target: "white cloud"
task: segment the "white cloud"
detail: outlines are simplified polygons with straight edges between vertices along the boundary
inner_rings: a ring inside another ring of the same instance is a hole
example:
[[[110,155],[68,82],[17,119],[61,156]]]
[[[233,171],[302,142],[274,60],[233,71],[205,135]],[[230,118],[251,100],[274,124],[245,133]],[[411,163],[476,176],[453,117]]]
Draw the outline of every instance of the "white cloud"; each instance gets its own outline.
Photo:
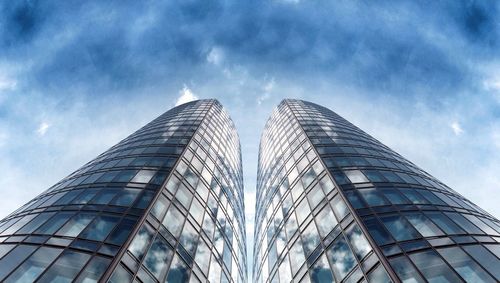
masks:
[[[17,85],[17,81],[11,78],[6,77],[4,76],[0,76],[0,91],[6,91],[15,90],[15,89]]]
[[[456,122],[453,122],[450,126],[452,129],[455,135],[461,135],[464,131],[459,123],[455,121]]]
[[[223,62],[224,58],[224,53],[222,49],[217,47],[213,47],[207,56],[207,61],[215,65],[219,65]]]
[[[266,100],[270,98],[270,94],[271,92],[274,88],[276,84],[274,78],[271,78],[270,80],[263,85],[262,89],[264,92],[263,94],[257,97],[257,104],[260,105]]]
[[[177,100],[175,106],[176,106],[195,100],[199,99],[198,98],[192,91],[193,90],[189,89],[185,84],[183,88],[179,93],[180,95]]]
[[[42,122],[39,126],[37,130],[36,131],[39,136],[43,136],[45,135],[47,131],[50,126],[51,125],[46,122]]]

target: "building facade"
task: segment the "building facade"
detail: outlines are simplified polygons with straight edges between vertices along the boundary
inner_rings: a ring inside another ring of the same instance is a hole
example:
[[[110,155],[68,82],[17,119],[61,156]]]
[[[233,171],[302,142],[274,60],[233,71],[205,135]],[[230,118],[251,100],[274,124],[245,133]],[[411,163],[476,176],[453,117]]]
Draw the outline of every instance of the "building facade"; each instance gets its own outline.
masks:
[[[207,282],[246,282],[247,275],[244,204],[240,144],[234,125],[227,113],[217,100],[200,100],[178,106],[165,113],[62,180],[11,214],[0,222],[0,282]]]
[[[284,100],[269,118],[261,139],[258,171],[254,243],[253,277],[255,282],[420,282],[500,282],[500,222],[492,216],[404,158],[330,110],[315,104],[298,100]]]

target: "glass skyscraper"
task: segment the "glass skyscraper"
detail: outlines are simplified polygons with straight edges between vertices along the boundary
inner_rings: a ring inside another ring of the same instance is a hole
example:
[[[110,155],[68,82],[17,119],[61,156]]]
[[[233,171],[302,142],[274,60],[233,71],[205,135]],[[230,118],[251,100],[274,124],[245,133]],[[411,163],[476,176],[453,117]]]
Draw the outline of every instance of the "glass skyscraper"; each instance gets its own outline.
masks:
[[[165,113],[56,184],[8,216],[0,222],[0,282],[189,282],[246,282],[247,274],[242,170],[239,139],[232,120],[217,100],[199,100],[176,107]]]
[[[500,282],[500,222],[492,216],[392,150],[328,109],[306,101],[286,99],[282,102],[269,118],[261,139],[259,157],[254,242],[253,277],[255,282],[410,282]]]

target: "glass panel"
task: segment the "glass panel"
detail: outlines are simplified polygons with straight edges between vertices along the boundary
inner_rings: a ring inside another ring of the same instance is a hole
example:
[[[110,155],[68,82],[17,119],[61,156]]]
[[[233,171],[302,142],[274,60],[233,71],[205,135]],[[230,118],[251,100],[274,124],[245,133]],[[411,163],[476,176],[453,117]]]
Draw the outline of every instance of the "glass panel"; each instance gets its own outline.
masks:
[[[184,222],[184,217],[181,213],[175,206],[171,205],[162,223],[169,231],[171,234],[178,238],[182,229],[182,226]]]
[[[341,281],[356,265],[356,261],[352,252],[349,248],[347,243],[344,237],[340,235],[330,248],[327,251],[327,255],[332,265],[332,269],[337,279],[337,281]]]
[[[304,223],[303,222],[307,217],[310,213],[310,209],[307,201],[305,200],[307,199],[303,199],[299,205],[298,205],[296,210],[298,223],[300,224]]]
[[[211,253],[209,248],[205,243],[204,241],[200,241],[200,243],[198,246],[196,254],[195,260],[198,265],[204,273],[204,274],[208,274],[209,269],[208,271],[210,261],[210,257]]]
[[[175,197],[187,210],[189,207],[190,203],[193,196],[192,194],[187,187],[183,184],[181,184],[178,189],[177,193],[176,193]]]
[[[52,212],[50,213],[42,213],[40,214],[36,217],[29,223],[19,230],[18,230],[16,234],[29,234],[31,233],[39,227],[46,221],[56,213]]]
[[[349,211],[346,205],[339,195],[337,195],[331,202],[334,212],[337,217],[337,218],[339,221],[343,219],[344,217],[348,215]]]
[[[372,250],[370,245],[362,232],[355,222],[354,224],[349,227],[346,232],[350,243],[355,253],[359,260],[360,260],[365,256]]]
[[[358,190],[358,192],[369,206],[376,206],[389,205],[389,202],[383,198],[377,190],[373,188],[369,188],[367,189],[362,189]]]
[[[424,204],[429,202],[425,199],[418,193],[412,189],[406,188],[404,188],[400,190],[412,203],[417,204]]]
[[[467,214],[463,214],[466,218],[488,234],[493,235],[500,235],[496,231],[487,225],[483,222],[477,217],[472,215]]]
[[[123,244],[128,237],[130,233],[133,229],[137,220],[130,218],[124,218],[117,227],[111,234],[108,238],[106,242],[108,242],[114,244],[119,245]]]
[[[331,210],[330,206],[326,205],[323,209],[318,215],[319,216],[315,217],[316,223],[318,225],[318,229],[321,236],[323,238],[338,224],[332,210]]]
[[[457,213],[455,213],[445,212],[445,214],[462,228],[468,232],[468,233],[477,234],[484,234],[484,232],[479,229],[463,216]]]
[[[180,242],[185,249],[193,256],[197,246],[198,238],[198,233],[191,224],[187,221],[182,232],[182,234],[180,238]]]
[[[0,259],[12,249],[15,245],[11,244],[0,244]]]
[[[384,195],[391,203],[395,205],[402,204],[407,204],[411,202],[403,196],[398,190],[390,188],[385,188],[381,190]]]
[[[318,182],[318,184],[315,185],[308,194],[307,196],[310,202],[311,207],[314,208],[325,198],[325,196],[321,187]]]
[[[363,220],[369,232],[372,237],[377,243],[378,245],[382,245],[387,244],[393,242],[393,240],[389,233],[383,227],[377,219],[373,217],[368,217]]]
[[[320,241],[316,227],[313,220],[302,233],[302,238],[303,246],[306,256],[307,257],[316,247],[319,243]]]
[[[166,282],[171,283],[183,283],[188,281],[189,275],[189,269],[187,265],[181,260],[178,254],[176,254],[174,260],[172,261]]]
[[[313,283],[334,282],[334,279],[331,272],[330,267],[327,260],[325,255],[323,254],[320,258],[311,268],[310,272],[311,282]],[[284,281],[282,282],[286,282],[288,281]]]
[[[290,256],[292,272],[292,275],[295,275],[305,261],[305,259],[302,246],[300,242],[301,241],[296,241],[295,243],[290,250],[289,254]]]
[[[343,171],[352,183],[361,183],[370,182],[360,170],[351,170],[347,171]]]
[[[442,231],[424,215],[419,213],[406,213],[408,214],[404,214],[409,222],[417,229],[417,231],[425,237],[438,236],[444,235]]]
[[[128,249],[137,259],[141,260],[144,256],[146,250],[151,240],[153,233],[152,229],[147,225],[144,225],[135,236]]]
[[[131,182],[140,183],[148,183],[154,175],[156,172],[157,171],[147,170],[140,170],[131,181]]]
[[[405,256],[401,256],[389,260],[390,263],[392,267],[398,276],[400,280],[404,283],[425,283],[424,279],[422,278],[410,262]]]
[[[54,216],[50,219],[37,230],[36,229],[35,233],[40,234],[52,234],[58,230],[73,214],[74,216],[74,212],[60,212]]]
[[[107,269],[111,261],[108,259],[103,258],[98,256],[94,256],[94,257],[84,270],[78,277],[75,283],[97,283],[101,277]]]
[[[76,237],[89,223],[93,220],[94,216],[93,214],[85,213],[79,213],[70,219],[57,233],[57,235],[64,236]]]
[[[450,219],[439,212],[424,212],[426,216],[427,216],[436,224],[447,234],[460,234],[465,232],[461,229],[453,222]]]
[[[439,249],[438,251],[445,259],[460,275],[467,282],[495,282],[495,280],[489,275],[475,262],[463,251],[458,247],[453,247],[449,248]]]
[[[7,229],[2,232],[1,234],[3,235],[7,235],[12,234],[28,223],[30,221],[36,216],[37,216],[36,214],[32,214],[23,217],[14,224]]]
[[[122,265],[119,265],[115,270],[113,273],[113,274],[108,282],[109,283],[123,283],[132,282],[132,275],[124,269]]]
[[[120,218],[106,215],[101,215],[96,218],[82,233],[79,237],[97,241],[103,241],[108,235],[118,222]]]
[[[101,189],[101,191],[96,197],[92,199],[90,203],[95,204],[103,204],[101,205],[107,204],[115,197],[118,192],[118,190],[114,189]]]
[[[130,189],[126,188],[122,190],[121,190],[118,196],[110,203],[111,205],[126,206],[130,206],[134,201],[137,197],[137,196],[140,192],[140,190],[136,189]]]
[[[484,268],[498,280],[500,281],[500,260],[494,256],[487,250],[483,246],[479,245],[472,246],[464,246],[465,251],[469,254]]]
[[[69,250],[65,250],[62,255],[44,274],[37,282],[58,282],[56,283],[72,282],[73,280],[83,267],[89,259],[91,255],[76,252]]]
[[[448,282],[452,283],[459,282],[463,282],[446,264],[435,252],[431,250],[431,251],[422,252],[409,255],[410,258],[417,267],[421,272],[426,279],[430,282]]]
[[[382,222],[392,235],[397,241],[403,241],[417,238],[421,237],[417,231],[400,215],[389,216],[381,217]]]
[[[7,278],[5,282],[34,282],[37,277],[43,272],[62,251],[62,249],[51,248],[45,247],[41,247],[29,258],[20,266],[16,270],[16,271]]]
[[[37,248],[33,246],[19,245],[0,260],[0,280],[2,280],[23,261]]]
[[[373,283],[392,283],[386,271],[382,265],[380,263],[379,266],[368,275],[368,282]]]
[[[144,266],[151,271],[152,274],[160,281],[165,272],[169,262],[172,257],[173,253],[172,249],[160,235],[157,235],[154,241],[145,258],[144,262]]]

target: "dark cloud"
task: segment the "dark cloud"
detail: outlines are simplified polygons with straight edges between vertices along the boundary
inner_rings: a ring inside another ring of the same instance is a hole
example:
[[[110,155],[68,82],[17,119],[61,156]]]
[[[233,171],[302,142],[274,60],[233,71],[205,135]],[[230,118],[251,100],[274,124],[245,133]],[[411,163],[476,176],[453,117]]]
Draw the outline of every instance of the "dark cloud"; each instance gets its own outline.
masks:
[[[4,4],[1,10],[1,53],[5,54],[4,61],[30,65],[23,77],[26,86],[38,89],[80,86],[95,94],[113,90],[140,88],[171,79],[189,80],[202,76],[215,76],[206,70],[206,56],[215,45],[223,50],[228,64],[239,64],[258,74],[264,72],[271,75],[306,79],[310,76],[332,78],[354,86],[379,91],[408,92],[425,88],[444,93],[466,87],[469,79],[476,74],[466,63],[495,55],[498,36],[497,9],[495,2],[468,1],[428,2],[380,2],[350,1],[333,3],[325,1],[304,1],[297,3],[270,1],[237,2],[189,0],[185,1],[156,2],[90,1],[81,2],[63,1],[20,1],[14,5]]]

